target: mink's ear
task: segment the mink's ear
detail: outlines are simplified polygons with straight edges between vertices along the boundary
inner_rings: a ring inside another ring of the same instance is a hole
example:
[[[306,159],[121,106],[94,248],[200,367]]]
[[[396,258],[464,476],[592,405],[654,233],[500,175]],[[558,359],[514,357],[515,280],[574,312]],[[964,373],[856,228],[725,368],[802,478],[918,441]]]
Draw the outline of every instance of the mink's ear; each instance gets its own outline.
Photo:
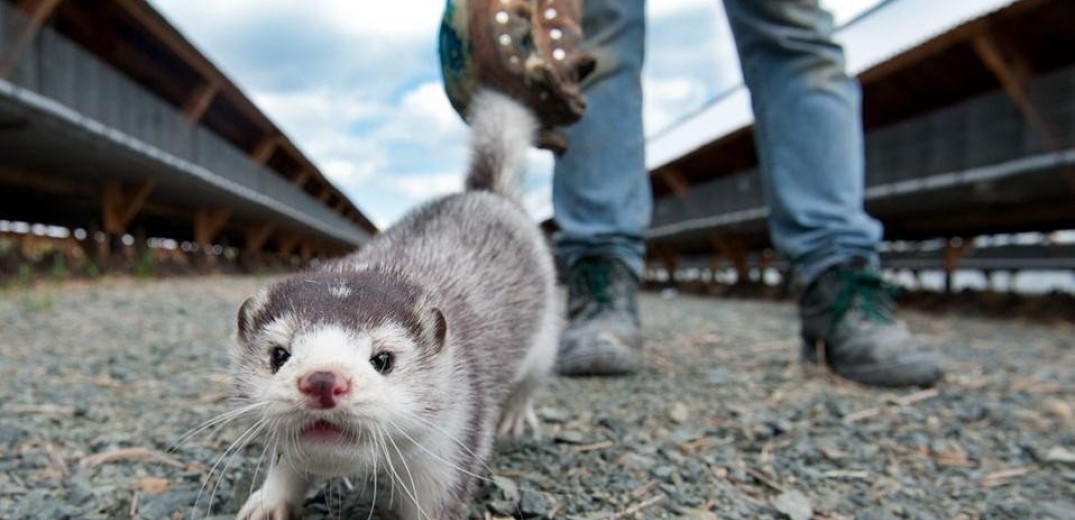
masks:
[[[244,343],[248,341],[250,335],[253,331],[253,318],[252,314],[255,309],[257,296],[253,296],[246,299],[240,307],[238,311],[237,322],[237,337]]]
[[[447,329],[448,325],[444,315],[439,309],[435,308],[431,311],[432,337],[434,352],[439,352],[444,346],[446,342]]]

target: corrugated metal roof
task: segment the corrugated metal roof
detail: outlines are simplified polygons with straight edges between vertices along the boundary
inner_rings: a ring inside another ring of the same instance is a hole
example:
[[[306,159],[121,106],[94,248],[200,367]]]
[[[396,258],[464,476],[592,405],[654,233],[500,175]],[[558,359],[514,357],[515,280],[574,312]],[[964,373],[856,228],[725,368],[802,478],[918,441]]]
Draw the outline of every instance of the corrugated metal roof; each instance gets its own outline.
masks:
[[[845,48],[849,72],[857,75],[889,60],[925,42],[971,21],[1014,4],[1020,0],[949,0],[942,2],[931,0],[890,0],[838,29],[836,38]],[[647,139],[647,169],[652,170],[664,166],[726,135],[749,126],[754,122],[747,89],[741,84],[730,89],[711,103],[679,124]]]

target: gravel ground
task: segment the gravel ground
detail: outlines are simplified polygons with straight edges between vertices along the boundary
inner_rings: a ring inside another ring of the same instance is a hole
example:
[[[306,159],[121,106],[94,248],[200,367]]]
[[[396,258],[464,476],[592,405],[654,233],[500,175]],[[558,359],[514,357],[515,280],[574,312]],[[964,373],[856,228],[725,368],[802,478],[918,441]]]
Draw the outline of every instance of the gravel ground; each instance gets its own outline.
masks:
[[[791,304],[681,296],[667,300],[648,293],[643,299],[649,370],[631,378],[557,380],[543,393],[538,406],[545,434],[541,440],[501,441],[490,465],[493,477],[483,485],[473,518],[818,518],[1075,518],[1075,328],[1070,324],[1049,325],[937,315],[908,314],[910,324],[947,345],[950,378],[934,390],[877,391],[834,380],[826,374],[805,375],[795,361],[795,314]],[[217,464],[242,425],[200,435],[170,451],[179,435],[227,408],[226,348],[239,302],[264,280],[234,276],[155,281],[111,280],[10,290],[0,293],[0,518],[229,518],[247,496],[261,446],[256,443]],[[335,481],[312,492],[305,510],[310,518],[366,518],[364,483]]]

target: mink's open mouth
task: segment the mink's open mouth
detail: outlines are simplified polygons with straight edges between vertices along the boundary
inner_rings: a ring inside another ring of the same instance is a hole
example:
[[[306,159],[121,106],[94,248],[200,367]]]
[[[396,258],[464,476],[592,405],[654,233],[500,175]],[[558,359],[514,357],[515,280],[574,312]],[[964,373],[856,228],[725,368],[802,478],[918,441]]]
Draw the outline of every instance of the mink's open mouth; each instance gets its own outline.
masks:
[[[341,426],[332,422],[324,420],[318,420],[303,427],[301,431],[301,435],[304,439],[326,441],[333,441],[331,440],[342,441],[347,439],[351,436]]]

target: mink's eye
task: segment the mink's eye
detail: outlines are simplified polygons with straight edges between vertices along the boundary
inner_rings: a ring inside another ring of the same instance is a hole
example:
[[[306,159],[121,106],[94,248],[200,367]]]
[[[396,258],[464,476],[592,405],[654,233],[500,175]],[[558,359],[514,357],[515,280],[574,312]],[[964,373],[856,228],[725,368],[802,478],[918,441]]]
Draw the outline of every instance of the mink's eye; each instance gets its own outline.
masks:
[[[290,357],[290,352],[283,347],[279,346],[275,346],[271,351],[270,356],[270,365],[273,373],[276,373],[287,361]]]
[[[370,362],[374,369],[380,373],[386,375],[391,372],[393,365],[393,355],[387,352],[382,352],[370,358]]]

